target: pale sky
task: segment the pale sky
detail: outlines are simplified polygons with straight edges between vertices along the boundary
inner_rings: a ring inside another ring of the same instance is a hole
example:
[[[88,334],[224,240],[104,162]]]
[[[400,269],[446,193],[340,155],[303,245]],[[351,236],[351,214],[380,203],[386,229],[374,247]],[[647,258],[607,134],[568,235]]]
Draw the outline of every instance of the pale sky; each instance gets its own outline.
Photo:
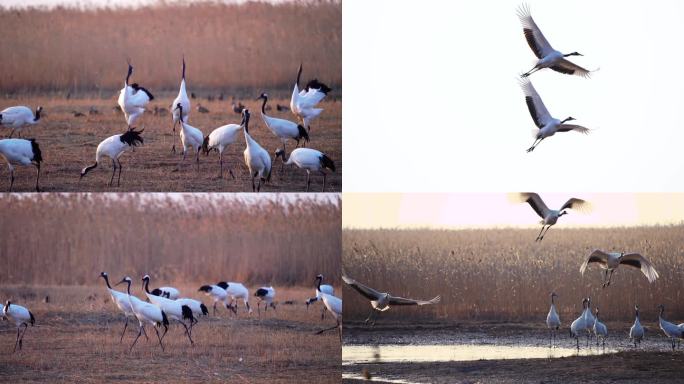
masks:
[[[97,7],[137,7],[151,5],[159,3],[174,4],[185,4],[195,2],[235,3],[244,3],[251,0],[159,0],[0,0],[0,7],[17,8],[42,6],[51,7],[60,6],[84,8]],[[293,0],[259,0],[272,3],[291,1]]]
[[[504,193],[404,193],[345,193],[343,199],[343,228],[481,228],[504,227],[538,227],[540,219],[528,204],[518,204],[511,202],[508,194]],[[564,227],[585,227],[684,224],[684,193],[542,193],[540,195],[550,209],[558,209],[571,197],[583,198],[592,204],[592,210],[587,213],[581,213],[570,210],[560,221]]]
[[[524,152],[531,145],[534,126],[517,81],[518,75],[532,68],[535,57],[525,41],[516,10],[523,0],[478,1],[474,0],[444,1],[344,0],[343,5],[344,146],[345,152],[344,192],[508,191],[512,190],[613,192],[628,191],[684,191],[684,51],[680,40],[684,34],[684,1],[590,1],[556,2],[528,0],[533,17],[553,47],[565,53],[578,51],[586,56],[571,58],[579,65],[598,70],[589,80],[545,70],[530,77],[550,113],[556,118],[575,117],[576,123],[594,129],[590,135],[560,133],[543,141],[533,153]]]

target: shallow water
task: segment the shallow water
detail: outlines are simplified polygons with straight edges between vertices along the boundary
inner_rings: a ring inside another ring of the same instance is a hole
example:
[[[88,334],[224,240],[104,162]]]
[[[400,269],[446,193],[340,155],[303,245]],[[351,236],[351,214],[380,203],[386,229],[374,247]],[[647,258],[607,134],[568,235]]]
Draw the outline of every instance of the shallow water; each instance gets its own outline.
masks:
[[[617,352],[616,350],[608,349],[600,349],[582,350],[578,353],[576,349],[559,347],[555,348],[532,346],[491,345],[478,345],[454,344],[452,345],[345,345],[342,349],[342,357],[343,365],[347,365],[363,363],[370,363],[433,362],[465,361],[482,360],[527,359],[559,358],[559,357],[595,355]]]

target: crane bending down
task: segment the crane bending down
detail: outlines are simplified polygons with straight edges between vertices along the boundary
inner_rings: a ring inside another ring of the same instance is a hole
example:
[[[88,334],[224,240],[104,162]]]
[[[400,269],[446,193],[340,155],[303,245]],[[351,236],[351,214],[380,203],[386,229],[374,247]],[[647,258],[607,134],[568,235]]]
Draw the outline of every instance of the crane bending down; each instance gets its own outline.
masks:
[[[353,279],[343,275],[344,282],[361,294],[361,295],[370,300],[370,303],[373,308],[365,322],[366,323],[370,322],[373,326],[375,323],[374,315],[378,312],[382,312],[388,310],[392,306],[411,306],[416,305],[420,306],[440,303],[441,297],[439,295],[430,300],[421,300],[405,298],[390,295],[389,293],[380,292],[374,289],[360,283]]]

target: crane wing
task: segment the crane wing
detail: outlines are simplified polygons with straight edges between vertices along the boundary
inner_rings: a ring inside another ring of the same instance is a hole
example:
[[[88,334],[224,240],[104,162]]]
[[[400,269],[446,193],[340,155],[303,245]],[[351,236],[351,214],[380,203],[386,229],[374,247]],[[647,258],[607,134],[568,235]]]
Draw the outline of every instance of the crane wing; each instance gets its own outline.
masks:
[[[590,210],[592,205],[588,202],[584,200],[576,198],[570,198],[560,209],[561,211],[565,209],[572,209],[585,212]]]
[[[638,253],[630,253],[622,256],[620,260],[620,264],[624,264],[632,267],[640,269],[643,274],[647,277],[649,283],[653,283],[659,276],[659,275],[653,266],[648,259]]]
[[[529,7],[526,4],[519,7],[518,12],[518,16],[523,27],[523,32],[529,46],[537,58],[540,59],[555,51],[554,50],[532,18]]]
[[[586,78],[589,78],[592,71],[586,69],[563,58],[556,65],[549,67],[553,70],[560,73],[571,75],[575,75]]]
[[[563,124],[559,126],[558,131],[559,132],[566,132],[573,131],[573,130],[584,134],[588,134],[591,130],[588,128],[582,126],[570,124]]]
[[[586,270],[589,263],[598,263],[606,267],[609,255],[601,250],[596,249],[591,253],[583,263],[580,268],[580,273],[583,275]]]
[[[521,193],[517,195],[519,202],[524,202],[528,203],[539,216],[544,219],[549,210],[541,198],[537,193]]]
[[[419,306],[439,303],[441,300],[441,296],[437,296],[430,300],[419,300],[397,297],[395,297],[390,295],[389,300],[389,305],[419,305]]]
[[[525,101],[531,116],[535,124],[539,128],[541,128],[550,122],[552,118],[545,106],[541,98],[528,78],[519,79],[520,85],[525,95]]]
[[[382,294],[374,289],[360,283],[359,283],[353,279],[346,276],[342,276],[344,282],[361,294],[363,296],[370,300],[376,300],[382,296]]]

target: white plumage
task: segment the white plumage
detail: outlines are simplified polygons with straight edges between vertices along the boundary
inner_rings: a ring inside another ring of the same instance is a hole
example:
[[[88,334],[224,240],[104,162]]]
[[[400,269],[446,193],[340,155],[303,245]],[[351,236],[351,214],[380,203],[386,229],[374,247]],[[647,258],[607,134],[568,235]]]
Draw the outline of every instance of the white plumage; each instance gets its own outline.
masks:
[[[261,185],[267,181],[270,181],[272,164],[271,163],[271,159],[267,151],[254,140],[249,133],[248,128],[250,113],[248,109],[243,109],[243,128],[246,145],[246,149],[244,151],[244,160],[249,170],[252,183],[252,190],[258,192],[260,191]],[[258,185],[255,185],[254,178],[258,178]]]
[[[98,146],[96,150],[96,158],[95,163],[82,169],[80,176],[81,179],[90,171],[95,168],[107,157],[112,160],[113,171],[108,186],[113,186],[113,180],[117,167],[119,170],[119,175],[117,181],[117,186],[119,186],[122,169],[122,165],[119,158],[126,152],[139,144],[143,144],[143,139],[141,135],[142,131],[129,130],[121,134],[113,135],[102,141]]]
[[[282,158],[284,164],[294,164],[299,168],[307,171],[306,191],[309,192],[310,182],[310,175],[312,171],[320,173],[323,177],[323,185],[322,192],[325,192],[326,179],[327,175],[325,169],[335,172],[336,168],[333,160],[325,154],[317,150],[309,148],[297,148],[291,152],[289,157],[283,149],[276,150],[275,155],[276,158]]]
[[[220,282],[218,285],[225,289],[227,294],[228,298],[230,298],[230,305],[233,309],[237,315],[237,300],[241,298],[245,307],[245,311],[249,313],[253,313],[252,312],[249,302],[249,292],[247,288],[241,283],[233,282]]]
[[[187,326],[184,320],[189,320],[191,325],[195,323],[195,321],[192,310],[188,306],[181,303],[181,302],[152,294],[149,290],[150,275],[145,275],[142,279],[145,293],[150,302],[158,306],[167,316],[170,320],[175,320],[183,326],[191,344],[194,344]]]
[[[304,127],[309,131],[311,121],[316,118],[322,113],[323,109],[316,107],[318,103],[322,101],[330,90],[330,88],[316,79],[309,82],[305,89],[300,90],[299,85],[302,69],[302,65],[300,64],[297,75],[297,79],[294,85],[290,104],[290,108],[292,112],[297,118],[301,120]]]
[[[571,198],[565,202],[559,210],[555,210],[549,209],[541,198],[537,193],[519,193],[511,196],[512,199],[518,202],[525,202],[529,204],[541,219],[542,228],[535,241],[541,241],[552,226],[557,222],[558,218],[566,214],[568,214],[567,209],[572,209],[580,211],[586,211],[590,210],[591,206],[587,201],[576,198]],[[544,231],[545,227],[547,227],[545,233]]]
[[[216,306],[218,302],[222,302],[228,309],[227,300],[227,293],[225,289],[217,285],[203,285],[197,290],[203,292],[208,296],[210,296],[213,300],[213,314],[216,315]]]
[[[571,124],[564,124],[568,121],[576,120],[572,117],[568,117],[562,121],[551,116],[544,104],[541,98],[532,84],[528,79],[522,79],[520,84],[525,96],[525,101],[532,119],[538,130],[533,131],[535,139],[531,147],[527,149],[527,153],[533,151],[539,143],[546,138],[553,136],[556,132],[565,132],[576,131],[587,135],[591,130],[582,126]]]
[[[112,288],[108,279],[108,274],[105,272],[101,272],[100,276],[104,279],[112,300],[120,311],[124,313],[125,320],[125,324],[120,338],[120,342],[121,342],[125,333],[128,324],[129,316],[136,317],[132,309],[131,304],[129,297],[126,293],[115,290]],[[132,295],[131,300],[140,300],[133,296]],[[143,324],[140,322],[139,326]],[[145,334],[146,338],[148,336]]]
[[[323,277],[322,273],[316,276],[315,283],[316,289],[315,293],[315,297],[310,298],[305,301],[307,308],[312,304],[321,299],[320,294],[323,293],[330,295],[334,295],[334,287],[330,285],[326,284],[322,284]],[[321,315],[321,319],[323,320],[326,309],[327,308],[323,307]]]
[[[326,310],[328,310],[333,316],[336,321],[336,325],[332,327],[316,332],[319,334],[332,329],[339,328],[339,333],[340,341],[342,341],[342,300],[339,298],[329,294],[319,292],[320,299],[322,300]]]
[[[231,144],[235,143],[244,123],[244,116],[241,124],[227,124],[213,130],[209,135],[205,137],[202,146],[205,155],[208,155],[211,150],[217,150],[219,154],[220,171],[218,177],[223,178],[223,154],[226,148]],[[229,172],[232,178],[235,179],[232,169],[229,167]]]
[[[152,290],[151,294],[158,296],[164,297],[168,299],[175,300],[179,298],[180,296],[180,292],[177,288],[168,286],[162,286],[164,287],[159,287]]]
[[[189,114],[191,107],[190,100],[189,100],[186,88],[185,74],[186,70],[186,65],[183,56],[182,65],[182,77],[179,92],[177,96],[171,105],[171,112],[173,123],[173,132],[174,140],[172,148],[172,151],[175,152],[175,130],[176,124],[182,121],[188,122]],[[179,110],[177,107],[179,103],[183,107]]]
[[[596,249],[590,254],[580,267],[580,273],[583,275],[590,263],[595,263],[605,270],[603,278],[603,287],[609,286],[614,272],[620,265],[624,265],[641,270],[648,280],[651,284],[660,276],[648,259],[638,253],[611,252],[609,253]]]
[[[164,311],[154,304],[147,303],[141,300],[135,300],[130,292],[130,287],[132,281],[130,277],[126,276],[117,284],[127,283],[127,293],[132,310],[140,324],[138,333],[130,348],[131,351],[144,330],[144,325],[149,324],[153,326],[158,337],[160,348],[164,351],[162,340],[168,330],[169,321],[167,316]],[[163,335],[160,336],[157,328],[162,326],[164,327]]]
[[[583,298],[582,302],[582,306],[583,310],[579,317],[572,322],[570,328],[570,335],[576,339],[577,347],[578,352],[579,350],[579,339],[581,332],[585,331],[587,327],[586,314],[586,307],[587,299]]]
[[[602,347],[605,348],[605,340],[608,335],[608,330],[606,325],[599,320],[599,309],[597,306],[593,326],[593,331],[596,336],[596,343],[598,348],[599,342],[600,338],[602,342]]]
[[[133,68],[129,61],[128,68],[128,72],[125,80],[124,85],[119,94],[118,103],[123,113],[129,128],[133,128],[138,118],[144,114],[146,105],[155,98],[148,90],[140,86],[136,83],[129,85],[129,79],[133,72]]]
[[[267,93],[262,93],[256,100],[262,99],[263,101],[261,109],[261,115],[264,122],[271,132],[280,139],[283,145],[283,150],[286,150],[285,145],[288,139],[292,139],[296,141],[298,147],[302,139],[307,143],[309,140],[309,136],[307,131],[304,126],[288,120],[268,116],[265,112],[265,109],[268,98]]]
[[[430,300],[423,300],[411,299],[393,296],[388,293],[381,292],[362,284],[351,278],[346,276],[342,276],[344,282],[363,296],[370,301],[372,308],[371,312],[365,322],[366,323],[372,320],[372,324],[375,325],[375,319],[372,318],[374,314],[388,310],[392,306],[411,306],[415,305],[420,306],[434,304],[441,302],[441,296],[437,296]]]
[[[20,132],[24,126],[37,124],[41,118],[42,106],[37,107],[35,113],[29,108],[25,106],[15,106],[4,109],[0,113],[0,125],[11,127],[12,130],[9,136],[11,138],[15,131]]]
[[[265,302],[265,311],[267,311],[268,307],[272,307],[275,312],[276,306],[274,302],[276,293],[274,288],[271,286],[263,286],[256,290],[254,296],[258,298],[258,313],[260,317],[260,306],[261,302]]]
[[[640,322],[639,313],[639,309],[638,305],[635,305],[635,319],[633,324],[630,329],[629,336],[633,342],[636,349],[638,342],[640,346],[640,344],[644,336],[644,329]]]
[[[28,140],[22,139],[2,139],[0,142],[0,155],[7,163],[10,173],[10,185],[9,192],[12,192],[14,177],[14,165],[35,165],[37,172],[35,187],[36,192],[40,192],[39,182],[41,162],[42,162],[42,154],[38,143],[33,139]]]
[[[183,116],[183,112],[184,108],[181,103],[177,103],[176,107],[181,115],[180,121],[181,127],[180,134],[181,142],[183,149],[183,156],[181,161],[178,165],[177,170],[180,170],[181,164],[185,161],[188,149],[192,149],[195,153],[197,168],[197,172],[199,172],[199,155],[204,140],[204,136],[201,130],[186,123]]]
[[[680,327],[668,321],[663,318],[664,310],[664,305],[660,304],[658,308],[660,309],[659,316],[659,323],[660,327],[663,331],[667,337],[671,339],[671,345],[673,352],[675,349],[675,339],[682,339],[684,330]]]
[[[555,338],[556,338],[558,330],[560,326],[560,319],[557,311],[555,305],[554,300],[557,295],[553,291],[550,296],[551,298],[551,304],[550,309],[547,315],[546,322],[548,328],[550,332],[550,346],[553,346]]]
[[[16,304],[12,304],[11,301],[7,300],[3,308],[3,314],[10,322],[14,323],[17,329],[17,334],[13,352],[16,352],[17,346],[22,350],[23,338],[29,324],[32,326],[35,324],[35,318],[31,312],[26,308]],[[21,331],[21,326],[25,327],[23,331]]]
[[[518,11],[518,15],[522,24],[524,35],[528,44],[538,60],[534,67],[522,76],[526,77],[539,70],[545,68],[549,68],[557,72],[570,75],[575,75],[583,77],[589,77],[591,71],[585,69],[567,60],[566,57],[573,56],[583,56],[577,52],[565,54],[555,50],[546,39],[539,28],[534,21],[527,6],[521,6]]]

